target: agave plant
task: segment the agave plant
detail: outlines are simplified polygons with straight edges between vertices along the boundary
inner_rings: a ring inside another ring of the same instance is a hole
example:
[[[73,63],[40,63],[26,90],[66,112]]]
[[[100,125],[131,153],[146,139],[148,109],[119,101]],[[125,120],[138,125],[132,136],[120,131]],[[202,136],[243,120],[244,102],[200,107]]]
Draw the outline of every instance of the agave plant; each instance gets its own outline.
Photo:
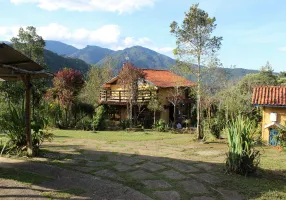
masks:
[[[225,130],[228,136],[228,144],[229,150],[227,154],[226,164],[226,168],[227,172],[232,172],[244,175],[247,175],[255,172],[259,163],[260,153],[254,149],[254,142],[253,135],[255,131],[255,124],[247,118],[240,116],[239,115],[236,119],[228,124]]]

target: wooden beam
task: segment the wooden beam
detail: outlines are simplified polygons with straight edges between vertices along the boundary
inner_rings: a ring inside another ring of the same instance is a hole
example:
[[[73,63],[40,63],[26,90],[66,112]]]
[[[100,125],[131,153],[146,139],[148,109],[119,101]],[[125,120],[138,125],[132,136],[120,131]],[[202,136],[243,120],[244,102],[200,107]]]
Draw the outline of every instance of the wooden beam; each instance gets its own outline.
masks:
[[[26,61],[21,61],[13,62],[3,63],[6,65],[15,65],[22,64],[31,63],[31,60],[24,60]]]
[[[32,136],[31,133],[31,96],[31,86],[32,88],[31,81],[31,77],[28,73],[27,75],[23,76],[22,77],[26,90],[26,94],[25,111],[25,121],[26,131],[25,129],[26,134],[27,152],[27,156],[33,156]]]
[[[46,72],[44,71],[46,70],[35,71],[31,71],[23,69],[21,69],[17,67],[12,66],[10,65],[0,64],[0,68],[3,68],[12,70],[16,72],[27,74],[45,74],[49,76],[53,76],[53,74]]]

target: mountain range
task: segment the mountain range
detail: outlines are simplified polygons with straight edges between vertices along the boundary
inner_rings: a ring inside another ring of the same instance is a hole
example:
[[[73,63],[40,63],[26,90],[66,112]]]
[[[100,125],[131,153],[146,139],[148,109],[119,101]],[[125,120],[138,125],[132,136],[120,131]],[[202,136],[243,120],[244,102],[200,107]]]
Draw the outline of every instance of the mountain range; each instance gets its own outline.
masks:
[[[62,42],[50,40],[46,40],[45,55],[45,61],[48,66],[52,72],[56,72],[61,69],[65,67],[76,69],[86,73],[90,67],[90,65],[96,65],[100,66],[104,64],[104,63],[108,57],[111,57],[114,65],[118,68],[120,68],[124,62],[128,61],[133,63],[134,65],[142,68],[155,69],[168,69],[176,63],[174,59],[147,48],[140,46],[135,46],[121,50],[115,51],[107,48],[103,48],[98,46],[91,46],[89,45],[82,49],[79,49],[73,46],[66,44]],[[231,78],[240,78],[248,74],[253,73],[257,73],[259,70],[253,70],[238,68],[225,68]]]
[[[140,46],[134,46],[130,48],[127,48],[123,50],[114,51],[110,49],[97,46],[91,46],[89,45],[82,49],[78,49],[69,45],[65,44],[61,42],[52,41],[48,40],[46,43],[46,50],[51,51],[67,58],[73,58],[80,59],[84,61],[89,64],[102,65],[108,57],[111,57],[116,66],[117,67],[121,67],[124,62],[128,61],[133,63],[133,64],[142,68],[163,69],[168,69],[175,64],[175,60],[169,57],[147,48]]]

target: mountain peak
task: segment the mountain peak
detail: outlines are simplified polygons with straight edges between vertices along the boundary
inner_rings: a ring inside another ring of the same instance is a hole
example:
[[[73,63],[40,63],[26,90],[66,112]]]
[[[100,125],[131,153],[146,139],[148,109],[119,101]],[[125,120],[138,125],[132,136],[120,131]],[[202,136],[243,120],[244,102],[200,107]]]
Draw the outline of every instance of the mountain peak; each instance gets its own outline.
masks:
[[[46,45],[45,49],[49,50],[60,55],[64,55],[68,56],[74,53],[79,50],[75,47],[71,45],[69,45],[59,41],[50,40],[46,40]]]
[[[71,55],[69,56],[83,60],[88,63],[91,64],[95,64],[108,55],[112,54],[114,51],[110,49],[104,48],[98,46],[94,46],[88,45],[86,47],[75,52]]]

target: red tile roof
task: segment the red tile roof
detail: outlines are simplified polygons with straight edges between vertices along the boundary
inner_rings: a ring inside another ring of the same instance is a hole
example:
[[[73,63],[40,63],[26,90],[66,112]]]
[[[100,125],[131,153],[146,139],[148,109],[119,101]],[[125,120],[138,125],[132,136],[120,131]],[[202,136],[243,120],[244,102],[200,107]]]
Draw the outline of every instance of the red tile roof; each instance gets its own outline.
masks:
[[[253,89],[252,103],[253,105],[270,106],[286,106],[286,86],[260,86],[262,87],[257,87]]]
[[[179,76],[173,73],[168,70],[159,70],[147,69],[143,69],[144,73],[146,74],[145,77],[146,80],[154,84],[155,86],[160,87],[168,88],[169,87],[180,86],[187,87],[194,86],[195,84],[194,82],[190,81],[185,78],[181,76]]]
[[[173,73],[168,70],[145,69],[144,69],[143,70],[144,74],[145,72],[145,80],[153,84],[158,87],[165,88],[177,86],[184,87],[189,87],[197,85],[193,82],[188,80],[182,76],[179,76]],[[118,77],[115,77],[103,85],[103,87],[110,87],[111,84],[116,82],[118,79]]]

